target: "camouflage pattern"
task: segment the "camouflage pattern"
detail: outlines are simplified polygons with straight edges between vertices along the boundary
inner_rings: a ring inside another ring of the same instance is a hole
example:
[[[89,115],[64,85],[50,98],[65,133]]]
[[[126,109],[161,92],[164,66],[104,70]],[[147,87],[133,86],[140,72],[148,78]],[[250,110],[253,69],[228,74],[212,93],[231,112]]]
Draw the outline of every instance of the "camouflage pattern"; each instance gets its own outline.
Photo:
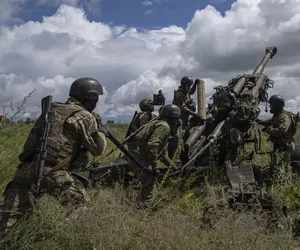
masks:
[[[129,130],[129,135],[133,133],[135,131],[142,126],[146,124],[151,120],[156,117],[156,115],[149,111],[141,111],[143,112],[139,112],[136,117],[132,122],[130,132]],[[135,146],[135,143],[129,142],[127,144],[129,150],[134,150]]]
[[[134,121],[133,121],[131,129],[130,134],[132,133],[140,127],[146,124],[151,120],[157,116],[151,112],[147,111],[143,111],[138,113]]]
[[[51,125],[51,130],[49,134],[49,144],[45,167],[45,176],[42,181],[41,186],[41,196],[46,193],[57,198],[62,205],[77,204],[90,200],[81,182],[72,176],[71,170],[83,168],[88,159],[87,151],[94,155],[100,155],[104,152],[106,145],[106,138],[102,133],[98,131],[98,126],[96,120],[92,114],[83,108],[81,104],[71,97],[65,104],[55,103],[51,106],[49,117]],[[39,130],[39,119],[31,131],[25,144],[23,152],[19,158],[23,160],[18,167],[12,181],[7,186],[4,195],[4,203],[0,219],[0,231],[4,231],[9,228],[26,214],[31,214],[37,200],[32,190],[32,186],[35,182],[35,153],[30,154],[32,148],[36,145],[35,140]],[[73,156],[62,167],[53,171],[51,170],[59,163],[69,156]],[[64,134],[63,138],[58,138],[57,134]],[[66,154],[70,151],[70,155]]]
[[[170,126],[166,121],[162,120],[156,120],[146,125],[141,131],[134,139],[133,143],[135,144],[134,150],[130,149],[129,150],[144,167],[151,169],[155,171],[157,167],[159,160],[163,162],[169,167],[172,163],[167,154],[167,145],[171,132]],[[131,161],[129,161],[130,166],[137,176],[142,184],[142,188],[139,197],[140,200],[143,201],[147,200],[151,195],[152,190],[155,184],[156,178],[150,173],[144,171],[137,166]]]
[[[182,127],[183,129],[188,125],[189,119],[189,115],[194,112],[196,111],[196,106],[191,97],[195,92],[196,90],[196,85],[195,83],[189,91],[187,91],[181,86],[176,90],[174,92],[173,104],[177,105],[180,108],[181,112]]]
[[[295,133],[294,123],[292,119],[292,114],[284,110],[282,110],[282,111],[276,114],[274,114],[272,118],[264,121],[260,120],[256,120],[258,124],[268,127],[267,128],[263,130],[270,135],[270,139],[274,146],[274,150],[284,151],[289,150],[293,150],[294,148],[294,141],[293,137]]]

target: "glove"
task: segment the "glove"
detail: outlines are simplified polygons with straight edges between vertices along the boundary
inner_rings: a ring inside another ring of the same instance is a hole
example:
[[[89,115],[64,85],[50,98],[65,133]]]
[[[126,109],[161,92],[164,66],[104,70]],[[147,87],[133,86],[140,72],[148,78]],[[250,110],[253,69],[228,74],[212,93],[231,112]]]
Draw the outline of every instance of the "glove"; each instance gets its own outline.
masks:
[[[92,114],[95,118],[98,125],[98,131],[102,133],[107,137],[109,136],[108,132],[107,131],[102,125],[102,119],[99,114],[98,114],[94,112]]]
[[[190,121],[189,121],[192,126],[201,125],[203,125],[205,121],[205,120],[201,118],[198,114],[194,114],[192,118],[190,118]]]
[[[198,85],[200,83],[200,79],[195,79],[195,80],[194,84]]]

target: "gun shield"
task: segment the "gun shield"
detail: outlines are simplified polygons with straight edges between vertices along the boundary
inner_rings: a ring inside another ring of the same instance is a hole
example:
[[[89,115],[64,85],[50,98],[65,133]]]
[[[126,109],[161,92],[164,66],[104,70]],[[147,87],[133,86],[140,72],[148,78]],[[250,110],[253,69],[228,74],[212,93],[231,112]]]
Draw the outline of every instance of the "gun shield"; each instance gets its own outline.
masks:
[[[202,80],[200,80],[200,82],[197,86],[197,92],[198,110],[198,114],[202,119],[206,120],[206,107],[205,90],[205,82]]]

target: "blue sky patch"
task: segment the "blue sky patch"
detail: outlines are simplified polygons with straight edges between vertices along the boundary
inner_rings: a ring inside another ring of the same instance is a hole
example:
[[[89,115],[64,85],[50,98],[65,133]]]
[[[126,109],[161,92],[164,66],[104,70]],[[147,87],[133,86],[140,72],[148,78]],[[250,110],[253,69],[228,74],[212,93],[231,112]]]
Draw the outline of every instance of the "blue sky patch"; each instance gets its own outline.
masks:
[[[191,19],[197,9],[204,9],[208,4],[213,5],[223,16],[226,11],[230,9],[233,0],[151,0],[102,0],[91,9],[88,8],[84,1],[81,1],[81,4],[84,8],[90,21],[94,21],[107,23],[115,25],[125,25],[131,27],[135,27],[149,29],[164,27],[174,25],[185,28],[187,24]],[[52,16],[56,11],[58,6],[56,6],[49,4],[40,5],[36,4],[32,1],[30,1],[24,5],[23,11],[19,13],[19,17],[26,22],[30,20],[33,21],[42,21],[42,16]]]

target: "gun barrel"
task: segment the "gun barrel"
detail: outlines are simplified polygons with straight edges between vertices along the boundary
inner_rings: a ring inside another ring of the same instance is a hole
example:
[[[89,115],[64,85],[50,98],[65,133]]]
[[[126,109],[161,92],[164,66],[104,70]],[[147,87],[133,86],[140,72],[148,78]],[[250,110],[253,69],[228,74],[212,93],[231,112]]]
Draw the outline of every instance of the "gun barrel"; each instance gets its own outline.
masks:
[[[112,141],[110,142],[114,143],[125,155],[139,167],[144,171],[148,172],[153,174],[153,172],[147,168],[142,165],[129,151],[125,148],[123,144],[116,139],[106,127],[102,125],[105,130],[106,130],[108,134],[108,138]]]
[[[48,113],[50,109],[50,105],[52,101],[52,96],[50,95],[45,97],[41,100],[42,114],[45,117],[47,117]]]
[[[158,119],[160,117],[155,117],[153,118],[148,122],[140,127],[132,133],[127,136],[121,144],[124,145],[136,136],[146,125],[153,121]],[[117,147],[113,149],[108,153],[107,152],[106,157],[110,156],[114,151],[118,149],[118,147]]]
[[[273,57],[277,52],[277,48],[275,47],[267,47],[266,49],[266,53],[259,65],[257,66],[253,72],[253,74],[261,74],[263,71],[270,58],[274,58]]]
[[[263,85],[264,85],[266,79],[266,75],[262,73],[259,77],[256,82],[256,86],[254,87],[252,91],[252,95],[257,98],[259,97],[260,88],[261,89],[263,89]]]
[[[252,74],[254,75],[263,73],[264,69],[270,58],[274,58],[273,57],[277,52],[277,48],[275,47],[267,47],[266,49],[266,53],[263,58],[259,64],[255,69]],[[233,89],[234,94],[237,95],[241,92],[247,80],[245,76],[242,76],[236,84]]]

